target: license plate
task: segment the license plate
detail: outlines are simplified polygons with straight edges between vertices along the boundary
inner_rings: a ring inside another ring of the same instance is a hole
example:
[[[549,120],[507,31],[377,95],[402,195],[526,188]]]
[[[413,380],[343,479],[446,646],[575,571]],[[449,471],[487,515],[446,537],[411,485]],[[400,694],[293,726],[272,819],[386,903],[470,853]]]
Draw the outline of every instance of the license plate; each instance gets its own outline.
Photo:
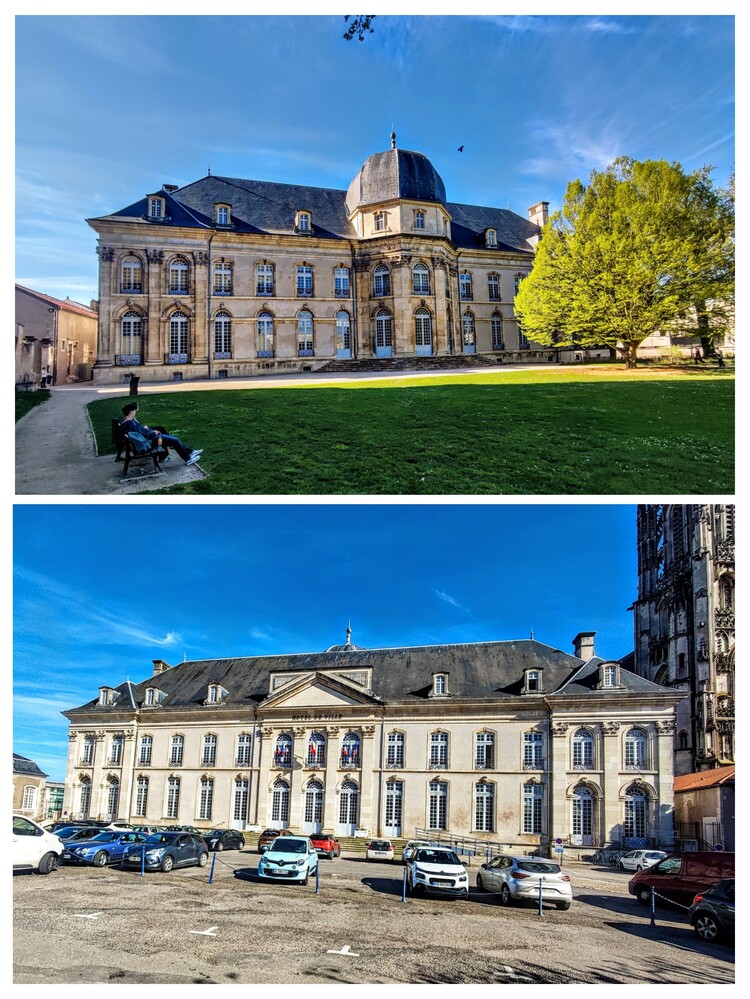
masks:
[[[62,855],[63,859],[68,859],[68,860],[72,858],[72,855],[69,853],[65,852],[64,851]]]
[[[453,882],[448,880],[438,879],[433,879],[431,882],[432,885],[437,886],[442,886],[453,887]]]

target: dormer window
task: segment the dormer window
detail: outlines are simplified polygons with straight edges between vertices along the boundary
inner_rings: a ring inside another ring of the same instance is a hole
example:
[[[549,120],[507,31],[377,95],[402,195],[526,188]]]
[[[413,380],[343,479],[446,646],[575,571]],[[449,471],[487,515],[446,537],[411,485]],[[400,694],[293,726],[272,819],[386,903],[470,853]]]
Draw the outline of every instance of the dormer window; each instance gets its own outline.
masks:
[[[148,201],[148,219],[155,220],[163,219],[165,215],[165,201],[163,197],[156,195],[158,196],[149,196]]]
[[[145,690],[144,706],[155,706],[161,703],[164,699],[166,695],[158,688],[150,687]]]
[[[425,215],[424,211],[420,210],[416,210],[414,214],[414,228],[421,230],[425,229]]]
[[[431,695],[434,696],[444,696],[448,694],[448,673],[433,673],[433,685]]]
[[[116,700],[116,693],[113,688],[105,687],[100,687],[99,701],[97,702],[102,706],[110,706],[114,704]]]
[[[495,248],[497,245],[497,237],[496,230],[492,228],[488,228],[485,233],[485,243],[486,247],[491,248]]]
[[[302,233],[310,233],[312,228],[311,223],[311,214],[307,211],[299,211],[296,216],[295,227],[296,231]]]
[[[209,704],[212,703],[219,703],[223,701],[227,694],[227,691],[220,684],[210,684],[208,687],[208,691],[205,703]]]
[[[231,205],[221,203],[216,205],[216,224],[224,226],[231,224]]]
[[[605,688],[614,688],[620,686],[619,665],[611,663],[600,666],[600,687]]]
[[[375,213],[375,231],[384,231],[386,227],[386,217],[385,212],[379,212]]]
[[[531,693],[540,692],[543,688],[542,669],[526,669],[524,672],[524,687],[523,689],[525,693]]]

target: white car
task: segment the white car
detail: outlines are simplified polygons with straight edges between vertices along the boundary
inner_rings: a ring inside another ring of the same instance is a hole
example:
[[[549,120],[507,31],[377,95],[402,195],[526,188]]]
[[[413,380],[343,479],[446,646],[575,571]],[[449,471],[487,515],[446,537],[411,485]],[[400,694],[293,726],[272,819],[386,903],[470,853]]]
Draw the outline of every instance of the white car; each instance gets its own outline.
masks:
[[[628,852],[622,856],[619,862],[619,869],[625,871],[640,871],[648,868],[654,864],[667,857],[667,853],[663,851],[653,850],[637,849]]]
[[[555,861],[535,856],[515,856],[501,855],[482,865],[477,874],[476,884],[478,889],[498,893],[501,903],[507,906],[521,901],[538,902],[541,890],[542,901],[551,902],[559,909],[566,910],[570,908],[573,896],[571,880]]]
[[[403,848],[402,853],[402,860],[405,864],[410,860],[415,851],[420,848],[429,848],[433,845],[427,841],[418,841],[408,841]]]
[[[367,843],[366,850],[366,860],[381,860],[392,861],[394,858],[394,851],[392,843],[387,840],[373,840]]]
[[[48,874],[59,866],[64,847],[58,836],[45,830],[35,822],[23,816],[13,814],[12,860],[14,870],[32,870],[40,874]]]
[[[441,847],[426,847],[417,849],[407,865],[407,887],[411,895],[426,894],[445,895],[462,898],[468,898],[469,889],[467,873],[456,854],[452,850]]]

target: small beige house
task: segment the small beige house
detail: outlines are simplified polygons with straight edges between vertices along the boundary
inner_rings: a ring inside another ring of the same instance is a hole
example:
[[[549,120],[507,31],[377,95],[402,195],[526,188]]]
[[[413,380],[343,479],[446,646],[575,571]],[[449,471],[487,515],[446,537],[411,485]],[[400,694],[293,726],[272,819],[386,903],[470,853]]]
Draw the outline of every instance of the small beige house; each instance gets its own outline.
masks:
[[[18,389],[38,388],[56,384],[91,380],[96,351],[98,323],[98,311],[68,299],[60,300],[17,284],[15,288],[16,332],[15,352],[16,360],[16,385]]]
[[[35,762],[18,754],[13,753],[13,813],[23,815],[35,821],[39,821],[45,817],[47,774],[43,772]]]

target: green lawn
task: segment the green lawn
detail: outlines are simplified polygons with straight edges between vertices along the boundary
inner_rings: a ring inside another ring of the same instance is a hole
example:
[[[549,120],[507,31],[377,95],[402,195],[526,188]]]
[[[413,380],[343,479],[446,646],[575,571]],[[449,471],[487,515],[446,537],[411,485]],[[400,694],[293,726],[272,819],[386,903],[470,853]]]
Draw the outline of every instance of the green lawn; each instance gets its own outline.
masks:
[[[733,372],[654,369],[628,371],[611,368],[492,372],[453,376],[250,389],[215,389],[139,396],[141,422],[164,424],[191,446],[205,448],[201,464],[208,478],[170,491],[188,494],[501,494],[718,494],[734,492],[734,385]],[[97,401],[89,407],[101,454],[111,452],[110,423],[127,397]]]
[[[49,389],[41,389],[34,391],[15,391],[15,423],[31,410],[37,406],[49,400],[51,394]]]

